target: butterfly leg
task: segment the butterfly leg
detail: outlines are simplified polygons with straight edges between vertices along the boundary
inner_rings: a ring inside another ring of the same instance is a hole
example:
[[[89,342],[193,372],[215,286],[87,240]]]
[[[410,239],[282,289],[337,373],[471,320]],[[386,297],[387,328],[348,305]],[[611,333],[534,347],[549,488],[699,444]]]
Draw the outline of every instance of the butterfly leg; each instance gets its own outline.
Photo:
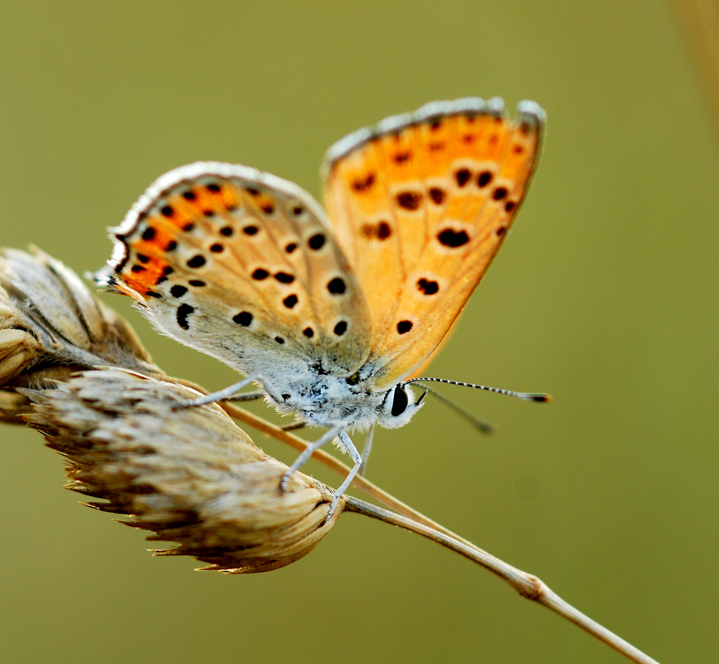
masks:
[[[253,382],[260,382],[270,395],[271,391],[263,376],[259,374],[255,374],[237,383],[233,384],[228,387],[216,392],[208,394],[202,397],[184,402],[178,405],[177,408],[193,407],[207,404],[231,398],[242,389]]]
[[[361,467],[363,460],[348,434],[343,429],[337,433],[343,446],[348,452],[354,463],[353,467],[345,479],[335,493],[327,516],[326,521],[330,518],[334,511],[336,504],[348,488]]]
[[[227,401],[237,402],[241,402],[257,400],[262,398],[265,396],[265,392],[260,391],[251,392],[242,394],[238,394],[227,398]]]
[[[373,439],[374,427],[371,427],[368,432],[366,438],[364,446],[362,451],[361,458],[362,460],[361,465],[358,471],[359,475],[363,476],[365,472],[369,456],[371,451]]]
[[[296,459],[292,465],[285,473],[281,479],[280,486],[281,491],[285,491],[289,480],[292,474],[304,465],[311,457],[314,452],[327,443],[332,441],[342,430],[342,426],[337,426],[324,433],[318,440],[311,443],[305,449]]]
[[[289,424],[283,425],[280,428],[284,431],[292,431],[299,430],[305,427],[306,423],[302,421],[298,421]]]

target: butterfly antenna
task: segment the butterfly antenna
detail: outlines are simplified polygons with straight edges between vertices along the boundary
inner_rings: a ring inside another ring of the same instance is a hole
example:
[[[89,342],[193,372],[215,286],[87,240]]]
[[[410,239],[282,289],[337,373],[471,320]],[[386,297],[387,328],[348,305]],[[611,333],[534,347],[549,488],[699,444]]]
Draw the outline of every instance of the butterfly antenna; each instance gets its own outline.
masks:
[[[488,434],[493,433],[494,427],[489,423],[469,413],[457,404],[440,393],[424,385],[421,387],[453,410],[459,415],[470,423],[474,427],[482,433]]]
[[[423,377],[409,380],[404,384],[431,382],[436,382],[451,385],[461,386],[484,390],[517,398],[527,401],[538,402],[550,402],[553,398],[550,394],[544,393],[532,393],[518,392],[504,389],[469,383],[438,378]]]

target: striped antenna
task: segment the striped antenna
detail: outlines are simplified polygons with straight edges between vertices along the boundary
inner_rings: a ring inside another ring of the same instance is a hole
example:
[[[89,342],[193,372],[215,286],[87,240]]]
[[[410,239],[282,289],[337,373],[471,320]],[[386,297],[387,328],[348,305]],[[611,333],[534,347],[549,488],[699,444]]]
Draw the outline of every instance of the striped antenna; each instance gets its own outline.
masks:
[[[496,393],[514,397],[522,400],[534,402],[550,402],[553,398],[550,394],[544,393],[532,393],[518,392],[504,389],[469,383],[439,378],[424,377],[408,380],[403,384],[430,382],[434,382],[452,385],[468,387]]]

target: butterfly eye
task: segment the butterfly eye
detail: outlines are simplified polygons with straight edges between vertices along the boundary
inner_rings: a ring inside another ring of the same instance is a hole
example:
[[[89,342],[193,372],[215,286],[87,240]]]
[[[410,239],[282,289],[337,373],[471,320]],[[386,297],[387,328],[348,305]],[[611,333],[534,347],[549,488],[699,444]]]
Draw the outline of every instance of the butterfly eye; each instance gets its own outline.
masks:
[[[405,412],[409,404],[409,399],[407,393],[399,384],[394,390],[391,411],[392,416],[396,417]]]

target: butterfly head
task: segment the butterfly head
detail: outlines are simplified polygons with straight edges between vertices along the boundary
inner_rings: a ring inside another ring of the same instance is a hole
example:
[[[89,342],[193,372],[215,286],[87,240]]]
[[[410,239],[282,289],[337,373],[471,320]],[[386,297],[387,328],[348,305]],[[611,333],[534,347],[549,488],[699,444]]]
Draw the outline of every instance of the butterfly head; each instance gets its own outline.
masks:
[[[427,392],[423,392],[416,400],[414,393],[408,385],[399,383],[388,391],[382,403],[377,412],[377,414],[380,425],[386,428],[397,428],[407,424],[417,410],[422,406]]]

